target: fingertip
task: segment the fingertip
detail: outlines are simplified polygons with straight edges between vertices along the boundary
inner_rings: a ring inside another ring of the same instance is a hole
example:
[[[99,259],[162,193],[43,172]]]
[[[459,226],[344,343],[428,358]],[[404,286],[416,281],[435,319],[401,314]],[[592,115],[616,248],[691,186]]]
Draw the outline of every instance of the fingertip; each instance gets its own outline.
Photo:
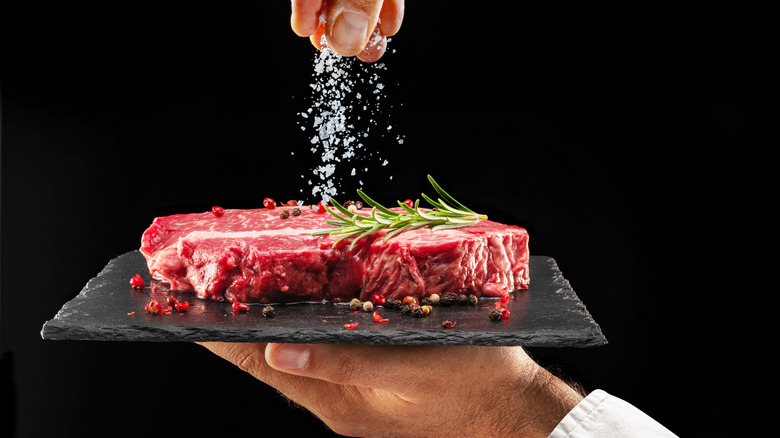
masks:
[[[315,32],[309,37],[311,43],[316,49],[321,50],[323,49],[325,40],[323,37],[324,33],[324,25],[319,25]]]
[[[385,53],[387,45],[387,40],[386,36],[380,34],[378,28],[377,28],[362,51],[356,55],[361,60],[365,62],[374,62],[380,59]]]
[[[322,0],[292,0],[292,10],[290,20],[292,29],[299,37],[308,37],[315,33],[319,25],[319,16],[322,5]]]
[[[379,15],[380,21],[379,27],[381,28],[382,34],[389,37],[395,35],[399,30],[403,20],[405,7],[404,4],[404,0],[385,0]]]

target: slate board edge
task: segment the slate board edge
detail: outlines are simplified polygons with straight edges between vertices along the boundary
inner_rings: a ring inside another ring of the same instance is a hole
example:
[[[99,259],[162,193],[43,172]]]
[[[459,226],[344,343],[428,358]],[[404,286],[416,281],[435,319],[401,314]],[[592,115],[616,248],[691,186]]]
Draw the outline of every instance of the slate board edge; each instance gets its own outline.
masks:
[[[592,327],[590,336],[584,338],[580,336],[569,337],[566,332],[552,331],[525,336],[515,333],[471,332],[454,328],[432,334],[421,331],[391,330],[379,335],[375,332],[357,330],[348,334],[312,329],[300,329],[297,334],[286,331],[276,333],[271,327],[260,330],[226,329],[231,335],[231,342],[344,343],[390,345],[429,345],[434,338],[442,345],[482,345],[486,346],[521,345],[528,347],[595,347],[608,343],[602,332],[578,297],[552,257],[538,255],[533,257],[545,258],[547,263],[556,274],[553,280],[558,287],[557,292],[577,301],[577,313],[588,320]],[[77,296],[63,305],[53,319],[45,322],[41,330],[41,338],[49,340],[122,341],[157,342],[192,342],[213,340],[212,332],[209,328],[172,327],[168,326],[140,328],[132,325],[102,329],[99,325],[89,329],[67,322],[67,316],[79,302],[88,298],[87,293],[93,289],[93,285],[99,282],[101,278],[111,272],[115,261],[139,251],[135,250],[111,259],[103,269],[85,285]],[[224,339],[225,328],[220,328],[220,338]]]
[[[577,306],[576,311],[588,320],[593,328],[593,333],[594,337],[599,338],[595,342],[593,346],[597,346],[606,345],[608,342],[599,325],[594,319],[583,302],[579,299],[569,281],[564,276],[562,271],[554,258],[545,256],[539,256],[547,258],[547,262],[553,272],[556,273],[553,282],[556,286],[560,286],[557,292],[565,294],[573,299],[577,300]]]

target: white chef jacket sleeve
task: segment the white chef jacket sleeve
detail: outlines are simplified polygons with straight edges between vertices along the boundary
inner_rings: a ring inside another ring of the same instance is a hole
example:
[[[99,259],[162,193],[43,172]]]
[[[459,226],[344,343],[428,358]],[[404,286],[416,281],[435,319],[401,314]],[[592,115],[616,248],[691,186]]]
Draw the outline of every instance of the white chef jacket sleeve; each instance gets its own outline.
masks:
[[[549,438],[591,438],[610,437],[618,438],[649,437],[668,438],[677,436],[662,425],[634,406],[602,390],[595,390],[589,394],[574,408],[566,415],[549,436]]]

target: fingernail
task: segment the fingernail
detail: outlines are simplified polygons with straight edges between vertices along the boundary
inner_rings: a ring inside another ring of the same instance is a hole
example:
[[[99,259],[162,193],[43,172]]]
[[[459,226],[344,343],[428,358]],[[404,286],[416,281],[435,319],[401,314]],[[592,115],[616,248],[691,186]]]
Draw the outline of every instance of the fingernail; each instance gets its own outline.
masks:
[[[336,18],[332,31],[332,37],[335,42],[344,47],[350,49],[361,49],[365,43],[368,27],[368,17],[360,13],[351,11],[344,11]]]
[[[310,351],[309,346],[305,344],[282,344],[282,345],[272,350],[269,357],[266,358],[270,365],[275,368],[295,370],[299,370],[304,368],[308,362]]]

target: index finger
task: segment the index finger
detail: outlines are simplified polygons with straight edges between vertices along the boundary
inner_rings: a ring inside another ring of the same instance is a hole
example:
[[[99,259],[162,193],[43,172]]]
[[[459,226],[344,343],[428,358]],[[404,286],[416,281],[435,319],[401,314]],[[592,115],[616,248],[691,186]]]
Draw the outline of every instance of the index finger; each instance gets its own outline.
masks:
[[[319,16],[322,8],[323,0],[292,0],[291,5],[291,26],[294,32],[299,36],[304,37],[308,37],[312,35],[316,32],[319,25]]]
[[[462,378],[470,384],[486,379],[507,378],[515,379],[527,377],[535,365],[520,347],[426,346],[351,345],[321,344],[314,345],[269,343],[264,356],[268,365],[280,371],[339,384],[374,388],[388,391],[401,395],[411,396],[430,393],[431,388],[442,387]],[[427,385],[420,385],[420,379],[425,379]]]

